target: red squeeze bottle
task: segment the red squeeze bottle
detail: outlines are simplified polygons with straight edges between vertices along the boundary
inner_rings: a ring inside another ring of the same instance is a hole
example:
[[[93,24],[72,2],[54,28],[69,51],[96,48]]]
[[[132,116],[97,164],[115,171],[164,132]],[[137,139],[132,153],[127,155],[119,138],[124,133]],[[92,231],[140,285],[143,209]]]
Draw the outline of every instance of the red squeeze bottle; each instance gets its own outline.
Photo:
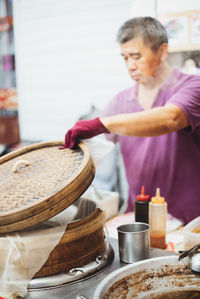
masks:
[[[141,222],[149,224],[148,223],[148,213],[150,197],[148,194],[145,194],[145,189],[143,185],[141,189],[141,194],[136,196],[138,197],[137,198],[135,202],[135,221],[137,222]]]

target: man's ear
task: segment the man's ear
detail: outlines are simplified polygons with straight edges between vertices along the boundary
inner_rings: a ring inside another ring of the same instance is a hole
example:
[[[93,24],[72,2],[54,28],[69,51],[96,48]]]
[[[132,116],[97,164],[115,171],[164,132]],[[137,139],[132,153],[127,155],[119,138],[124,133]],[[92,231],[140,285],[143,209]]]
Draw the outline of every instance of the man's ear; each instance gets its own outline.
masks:
[[[159,49],[160,58],[161,62],[165,60],[168,54],[168,44],[166,43],[162,43]]]

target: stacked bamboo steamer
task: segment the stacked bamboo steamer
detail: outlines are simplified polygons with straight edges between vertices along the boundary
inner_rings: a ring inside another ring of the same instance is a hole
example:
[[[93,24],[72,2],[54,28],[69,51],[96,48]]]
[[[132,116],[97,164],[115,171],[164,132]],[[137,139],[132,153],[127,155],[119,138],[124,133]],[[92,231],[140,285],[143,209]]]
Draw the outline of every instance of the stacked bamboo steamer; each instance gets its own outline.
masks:
[[[84,143],[80,143],[76,150],[66,149],[60,150],[59,148],[63,143],[59,141],[57,142],[44,142],[28,146],[12,152],[0,158],[0,234],[9,233],[29,228],[54,216],[68,207],[81,196],[91,183],[94,177],[95,171],[94,165],[89,150]],[[51,253],[47,261],[34,277],[42,277],[62,272],[78,266],[82,266],[92,261],[105,250],[105,244],[103,231],[104,217],[102,210],[96,209],[93,213],[82,219],[68,225],[63,236],[58,244]]]

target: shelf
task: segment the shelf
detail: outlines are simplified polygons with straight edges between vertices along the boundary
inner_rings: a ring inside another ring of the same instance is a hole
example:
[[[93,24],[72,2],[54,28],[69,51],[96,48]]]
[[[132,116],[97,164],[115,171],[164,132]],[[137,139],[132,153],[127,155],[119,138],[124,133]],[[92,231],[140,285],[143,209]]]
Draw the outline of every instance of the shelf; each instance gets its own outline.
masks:
[[[20,140],[19,129],[18,117],[16,116],[1,116],[0,119],[0,144],[10,145],[14,144],[19,143]]]
[[[13,17],[11,16],[6,16],[4,17],[0,17],[0,33],[4,32],[8,32],[13,29]]]
[[[199,43],[198,45],[188,45],[190,44],[183,46],[169,46],[169,53],[179,52],[194,51],[200,51],[200,47]]]
[[[1,13],[0,18],[0,144],[3,144],[7,146],[18,143],[20,139],[19,131],[18,114],[18,105],[16,85],[15,58],[14,47],[13,27],[12,4],[12,0],[1,0],[0,5],[1,3],[0,9]]]
[[[7,109],[0,109],[0,117],[14,117],[12,116],[17,117],[18,115],[18,110],[14,110],[10,109],[11,110]]]

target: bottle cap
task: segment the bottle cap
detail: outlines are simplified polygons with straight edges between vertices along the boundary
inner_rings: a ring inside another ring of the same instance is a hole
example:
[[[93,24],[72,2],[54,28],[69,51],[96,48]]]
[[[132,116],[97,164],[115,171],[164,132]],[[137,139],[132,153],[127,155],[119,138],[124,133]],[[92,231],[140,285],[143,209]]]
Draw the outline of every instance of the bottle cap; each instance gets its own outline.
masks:
[[[160,196],[160,188],[156,188],[156,196],[151,198],[151,202],[155,204],[161,204],[165,203],[165,198]]]
[[[145,194],[145,189],[143,185],[141,189],[141,194],[136,196],[138,201],[148,201],[150,197],[148,194]]]

